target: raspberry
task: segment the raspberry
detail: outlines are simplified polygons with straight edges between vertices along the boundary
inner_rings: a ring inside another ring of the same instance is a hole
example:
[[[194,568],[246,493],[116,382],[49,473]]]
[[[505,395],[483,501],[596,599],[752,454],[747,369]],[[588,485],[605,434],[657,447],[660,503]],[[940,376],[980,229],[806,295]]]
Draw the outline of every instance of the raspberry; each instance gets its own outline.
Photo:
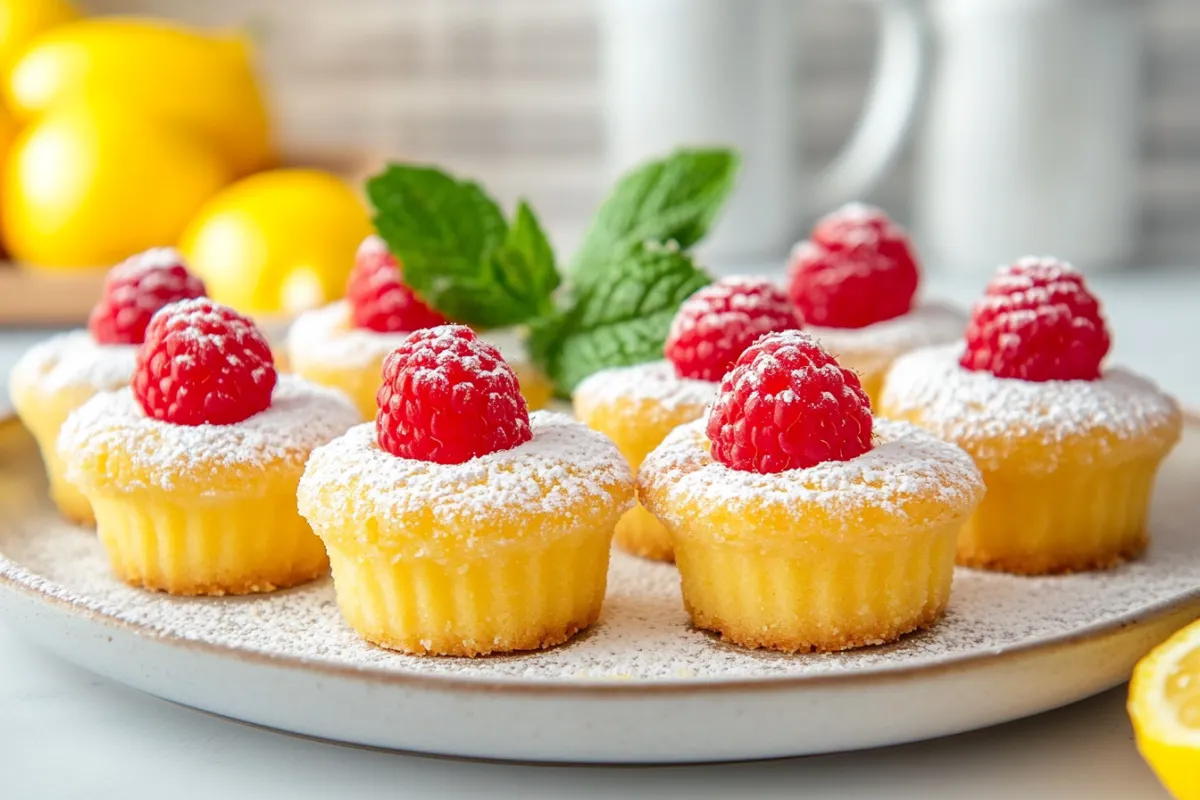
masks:
[[[242,421],[266,409],[270,404],[277,377],[270,348],[254,323],[232,309],[205,298],[197,298],[169,304],[155,314],[147,328],[145,342],[138,351],[132,385],[134,396],[149,417],[180,425],[227,425]]]
[[[532,439],[527,408],[514,373],[494,346],[479,339],[470,328],[459,325],[448,325],[415,331],[385,359],[382,383],[377,395],[376,427],[378,443],[384,450],[398,457],[447,464],[462,463],[479,456],[513,448]]]
[[[723,279],[699,290],[682,304],[673,321],[664,348],[665,357],[671,361],[680,377],[711,381],[720,381],[744,350],[765,333],[799,328],[802,323],[784,292],[764,279],[735,277]]]
[[[141,344],[145,338],[146,329],[153,315],[164,306],[175,301],[205,296],[204,282],[189,272],[180,253],[173,248],[154,248],[134,256],[110,269],[105,278],[101,297],[90,313],[88,326],[94,341],[103,344]]]
[[[813,230],[812,238],[799,243],[793,251],[789,268],[788,295],[808,325],[834,328],[859,328],[903,315],[911,309],[919,280],[916,258],[905,232],[878,209],[861,204],[849,204],[821,219]]]
[[[768,334],[746,349],[730,372],[724,377],[708,418],[707,431],[714,459],[733,469],[767,474],[810,467],[826,461],[847,461],[871,450],[872,422],[869,400],[854,372],[839,365],[810,334],[800,331],[786,331]]]
[[[1053,380],[1094,380],[1100,377],[1100,366],[1110,347],[1110,338],[1098,301],[1088,290],[1081,275],[1065,262],[1050,258],[1024,258],[1009,266],[1001,267],[986,289],[984,296],[975,306],[966,335],[966,347],[959,363],[968,370],[989,372],[997,377],[1039,382]]]
[[[399,262],[388,250],[386,245],[378,236],[369,236],[360,246],[356,255],[355,264],[348,279],[347,294],[354,326],[385,333],[413,331],[445,324],[447,320],[440,314],[429,307],[403,282]]]

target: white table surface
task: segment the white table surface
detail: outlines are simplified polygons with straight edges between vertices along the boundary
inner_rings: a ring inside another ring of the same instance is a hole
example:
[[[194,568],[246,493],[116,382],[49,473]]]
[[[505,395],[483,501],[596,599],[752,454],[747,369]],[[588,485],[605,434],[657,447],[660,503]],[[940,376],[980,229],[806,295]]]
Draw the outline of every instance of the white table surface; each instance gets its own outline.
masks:
[[[700,797],[911,798],[956,800],[1019,797],[1025,800],[1162,800],[1166,795],[1136,753],[1124,707],[1125,687],[1057,711],[992,729],[908,746],[853,754],[730,765],[648,768],[541,767],[467,762],[370,751],[301,739],[209,716],[153,698],[70,666],[19,639],[0,622],[0,799],[23,800],[123,797],[205,798],[275,797],[285,800],[357,796],[420,797]],[[1136,366],[1192,406],[1200,406],[1200,270],[1147,270],[1093,278],[1115,332],[1114,361]],[[15,355],[44,333],[0,330],[0,376],[5,376]],[[978,290],[978,280],[933,280],[933,294],[968,302]]]

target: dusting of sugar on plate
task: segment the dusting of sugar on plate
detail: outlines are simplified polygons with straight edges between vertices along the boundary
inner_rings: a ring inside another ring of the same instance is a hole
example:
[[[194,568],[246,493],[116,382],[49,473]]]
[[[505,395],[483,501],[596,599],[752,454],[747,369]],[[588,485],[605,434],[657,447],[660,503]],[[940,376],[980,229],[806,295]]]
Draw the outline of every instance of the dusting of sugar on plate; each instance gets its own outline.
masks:
[[[135,365],[137,346],[121,344],[98,344],[87,330],[80,329],[56,335],[31,347],[15,364],[10,375],[11,391],[30,391],[47,396],[65,390],[88,389],[94,392],[110,391],[128,385],[131,380]]]
[[[96,395],[70,416],[59,433],[58,446],[70,479],[97,481],[117,491],[148,488],[168,490],[204,481],[214,470],[249,469],[268,464],[289,465],[297,470],[303,465],[312,449],[333,439],[361,420],[357,411],[341,393],[284,373],[279,377],[268,409],[232,425],[178,425],[147,417],[128,388]],[[111,457],[118,449],[126,458]]]
[[[983,467],[995,467],[1030,439],[1046,445],[1046,469],[1054,467],[1060,448],[1048,446],[1070,440],[1076,442],[1097,432],[1094,443],[1071,448],[1076,458],[1104,455],[1119,441],[1130,458],[1162,451],[1178,438],[1183,421],[1179,404],[1149,380],[1120,368],[1107,368],[1100,380],[1035,382],[998,378],[986,372],[966,370],[959,363],[962,343],[915,351],[898,359],[887,375],[880,405],[882,414],[920,419],[920,424],[943,438],[963,444]]]
[[[962,338],[967,324],[966,314],[953,306],[936,302],[925,302],[917,305],[906,314],[857,329],[841,329],[806,326],[806,330],[815,336],[826,350],[836,358],[845,359],[857,369],[872,372],[880,370],[899,355],[920,348],[951,343]]]
[[[686,407],[706,407],[711,403],[719,387],[719,383],[678,377],[672,364],[665,359],[632,366],[603,369],[591,375],[579,384],[573,394],[574,407],[580,416],[590,417],[594,409],[612,406],[619,401],[648,401],[665,410],[674,410]]]
[[[580,514],[617,517],[632,505],[633,480],[630,468],[610,440],[560,412],[536,411],[530,414],[532,439],[514,448],[484,455],[459,464],[440,464],[396,457],[379,447],[373,423],[362,424],[312,453],[299,487],[300,512],[311,521],[374,518],[385,522],[379,528],[404,529],[406,520],[431,521],[431,538],[472,538],[464,533],[480,529],[479,542],[493,544],[495,533],[486,526],[496,520],[522,519],[536,513],[553,515],[565,533]],[[518,527],[512,531],[521,537],[532,533]]]
[[[983,497],[982,476],[967,453],[908,423],[875,419],[872,449],[848,461],[827,461],[811,467],[768,474],[732,469],[714,459],[706,446],[705,420],[698,420],[675,429],[642,463],[638,475],[643,503],[653,511],[678,524],[715,507],[730,515],[796,513],[796,508],[818,506],[843,527],[827,533],[852,538],[864,514],[877,509],[905,519],[909,504],[919,504],[927,515],[927,501],[934,500],[947,518],[964,517]],[[921,518],[920,524],[937,524],[944,520]]]
[[[1200,433],[1193,429],[1161,474],[1150,526],[1152,544],[1144,558],[1110,571],[1069,576],[1029,578],[958,569],[947,617],[931,630],[905,637],[897,643],[835,654],[789,655],[743,650],[691,629],[680,599],[678,573],[672,565],[645,561],[614,551],[606,603],[599,623],[565,646],[542,652],[468,660],[409,656],[376,648],[359,640],[338,614],[331,581],[326,578],[293,590],[246,598],[175,598],[129,588],[113,578],[101,546],[92,532],[60,521],[48,502],[31,442],[21,463],[4,464],[0,473],[11,490],[0,495],[0,554],[0,575],[76,606],[81,614],[92,612],[158,633],[291,660],[302,668],[306,662],[410,676],[434,676],[528,684],[697,684],[826,676],[926,666],[1062,638],[1127,620],[1200,596],[1200,543],[1191,522],[1197,512],[1193,476],[1200,471]]]

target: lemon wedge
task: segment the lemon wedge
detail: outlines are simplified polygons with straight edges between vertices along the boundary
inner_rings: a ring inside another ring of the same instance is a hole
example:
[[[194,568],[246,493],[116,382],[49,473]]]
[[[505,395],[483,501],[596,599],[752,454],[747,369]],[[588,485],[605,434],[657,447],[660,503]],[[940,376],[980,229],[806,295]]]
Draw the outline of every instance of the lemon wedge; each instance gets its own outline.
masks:
[[[1181,631],[1149,654],[1136,667],[1131,685],[1128,707],[1136,734],[1138,748],[1164,785],[1177,800],[1200,800],[1200,621]]]

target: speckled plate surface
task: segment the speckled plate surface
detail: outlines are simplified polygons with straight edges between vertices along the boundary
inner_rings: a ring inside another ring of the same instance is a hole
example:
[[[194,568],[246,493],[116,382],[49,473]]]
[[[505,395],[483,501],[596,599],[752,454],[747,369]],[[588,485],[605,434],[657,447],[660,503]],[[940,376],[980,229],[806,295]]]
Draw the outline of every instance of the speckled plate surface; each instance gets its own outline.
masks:
[[[228,599],[177,599],[130,589],[112,578],[94,533],[59,521],[47,499],[36,448],[14,421],[0,425],[0,613],[32,638],[86,668],[175,702],[286,731],[357,744],[461,756],[539,761],[612,762],[680,762],[774,757],[861,748],[929,738],[1007,721],[1081,699],[1126,680],[1135,661],[1172,631],[1200,616],[1200,498],[1194,493],[1200,471],[1200,421],[1192,418],[1183,441],[1162,470],[1151,524],[1153,543],[1145,558],[1107,573],[1032,579],[958,570],[949,614],[940,625],[895,644],[834,655],[787,656],[746,651],[689,628],[674,568],[615,554],[602,622],[566,646],[536,654],[470,660],[415,658],[381,650],[360,642],[339,618],[329,580],[266,596]]]

